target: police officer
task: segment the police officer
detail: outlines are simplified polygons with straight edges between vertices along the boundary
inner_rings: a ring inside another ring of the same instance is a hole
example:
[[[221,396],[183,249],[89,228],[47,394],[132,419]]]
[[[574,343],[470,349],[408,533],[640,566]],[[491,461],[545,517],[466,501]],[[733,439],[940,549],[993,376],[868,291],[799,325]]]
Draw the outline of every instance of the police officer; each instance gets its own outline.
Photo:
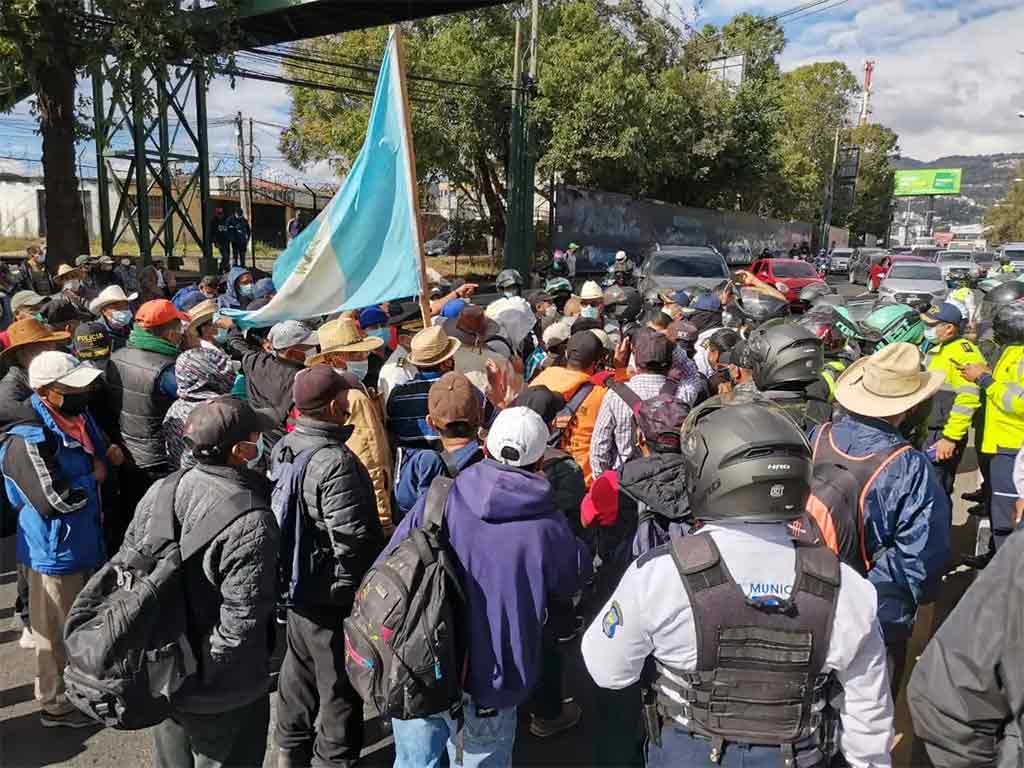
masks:
[[[635,277],[634,266],[629,260],[625,251],[620,250],[616,253],[614,262],[609,269],[610,277],[613,284],[621,287],[632,286],[635,281]]]
[[[940,482],[946,493],[952,494],[956,474],[967,440],[969,430],[976,411],[980,405],[980,391],[977,384],[964,379],[962,372],[964,366],[971,364],[985,365],[985,359],[975,345],[961,336],[966,321],[958,307],[948,301],[921,316],[926,325],[925,340],[927,345],[926,366],[929,371],[940,371],[946,376],[941,391],[934,395],[929,422],[929,435],[926,443]]]
[[[643,679],[648,689],[644,701],[648,768],[712,765],[731,766],[823,766],[830,765],[835,718],[841,720],[843,757],[850,766],[884,768],[891,765],[893,714],[873,587],[826,548],[794,544],[787,525],[801,517],[811,484],[811,450],[802,431],[776,405],[755,398],[711,399],[692,413],[682,428],[682,449],[687,468],[687,490],[694,519],[703,524],[694,535],[680,537],[647,553],[630,566],[610,600],[584,635],[582,650],[587,668],[599,687],[619,689]],[[840,683],[845,695],[835,699],[838,713],[828,707],[829,680]]]
[[[963,316],[967,333],[975,334],[979,316],[979,308],[975,292],[971,286],[971,280],[967,277],[960,277],[955,281],[955,286],[948,294],[947,301],[957,307]]]
[[[990,370],[986,365],[977,363],[966,365],[961,374],[966,381],[979,384],[985,394],[985,421],[981,452],[991,455],[990,468],[989,512],[991,519],[993,549],[997,549],[1014,528],[1016,492],[1012,476],[1015,457],[1024,442],[1024,304],[1014,303],[999,307],[992,322],[995,340],[1003,349],[994,369]]]
[[[520,273],[514,269],[505,269],[500,272],[496,279],[496,287],[502,294],[505,298],[513,298],[521,295],[525,283]]]

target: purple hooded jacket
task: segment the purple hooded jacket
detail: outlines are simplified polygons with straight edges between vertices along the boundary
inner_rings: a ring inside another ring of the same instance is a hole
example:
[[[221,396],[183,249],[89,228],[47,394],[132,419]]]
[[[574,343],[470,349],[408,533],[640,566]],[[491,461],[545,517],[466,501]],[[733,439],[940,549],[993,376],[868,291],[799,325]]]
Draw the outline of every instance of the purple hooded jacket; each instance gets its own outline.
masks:
[[[463,570],[468,607],[469,669],[466,690],[478,706],[501,708],[516,706],[525,701],[539,678],[542,629],[549,597],[568,598],[580,589],[581,577],[588,577],[591,566],[586,547],[573,534],[564,515],[556,509],[550,485],[543,476],[504,466],[487,458],[460,472],[447,500],[446,519],[451,545]],[[390,554],[411,531],[422,524],[425,493],[398,527],[381,558]]]

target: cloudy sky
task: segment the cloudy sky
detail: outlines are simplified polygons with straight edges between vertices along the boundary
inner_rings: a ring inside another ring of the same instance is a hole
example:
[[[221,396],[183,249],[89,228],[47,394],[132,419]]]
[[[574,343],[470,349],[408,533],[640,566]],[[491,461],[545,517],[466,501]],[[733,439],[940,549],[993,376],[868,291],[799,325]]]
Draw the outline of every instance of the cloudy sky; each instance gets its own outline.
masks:
[[[1024,107],[1024,1],[1015,0],[829,0],[821,5],[784,18],[788,43],[782,61],[785,70],[814,61],[840,59],[860,76],[865,59],[875,59],[873,118],[897,130],[904,156],[927,160],[946,155],[1024,151],[1024,120],[1016,116]],[[332,177],[325,165],[297,171],[286,166],[277,148],[278,126],[288,123],[289,100],[284,86],[240,79],[233,90],[224,77],[213,83],[208,101],[211,124],[211,167],[223,174],[236,173],[234,128],[226,122],[238,109],[264,123],[256,127],[255,139],[264,160],[257,166],[257,174],[282,181]],[[12,115],[0,115],[0,170],[39,171],[40,145],[25,103]],[[737,13],[746,11],[765,16],[788,11],[799,4],[797,0],[705,0],[698,22],[723,23]],[[656,9],[668,3],[669,13],[690,18],[690,0],[647,0]],[[80,146],[84,173],[89,176],[96,159],[91,145]]]

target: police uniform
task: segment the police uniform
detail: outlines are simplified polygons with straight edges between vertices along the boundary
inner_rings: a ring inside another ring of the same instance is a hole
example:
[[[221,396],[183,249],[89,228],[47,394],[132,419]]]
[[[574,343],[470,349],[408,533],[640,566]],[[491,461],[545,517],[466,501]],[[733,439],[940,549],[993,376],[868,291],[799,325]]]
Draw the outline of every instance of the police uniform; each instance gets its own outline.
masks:
[[[978,307],[974,291],[969,286],[962,286],[955,289],[948,294],[946,301],[953,304],[957,307],[968,324],[972,326],[976,325],[978,318]]]
[[[961,371],[968,364],[985,364],[985,360],[979,349],[971,342],[962,338],[956,338],[930,350],[926,357],[926,366],[929,371],[941,371],[945,376],[945,381],[940,391],[934,396],[929,423],[928,445],[932,446],[941,439],[947,439],[957,445],[952,457],[942,462],[934,462],[940,483],[947,493],[952,494],[956,474],[967,440],[970,427],[976,412],[981,405],[979,385],[965,380]]]
[[[785,764],[779,746],[745,744],[734,740],[720,743],[706,735],[687,714],[693,712],[678,694],[694,687],[686,681],[699,666],[698,623],[674,556],[667,545],[650,552],[630,566],[610,600],[584,635],[581,651],[592,678],[601,688],[622,689],[635,683],[653,667],[653,683],[659,702],[656,726],[660,726],[660,738],[648,737],[647,767],[676,767],[718,764],[724,766],[777,766]],[[831,699],[838,710],[838,749],[851,768],[885,768],[891,765],[890,751],[893,741],[893,708],[886,667],[886,653],[876,615],[877,599],[874,587],[846,565],[840,565],[840,584],[834,595],[834,617],[820,672],[831,672],[843,688],[844,696]],[[688,539],[705,536],[712,538],[722,563],[748,601],[785,601],[794,596],[798,556],[785,524],[728,524],[709,524]],[[808,755],[797,751],[794,765],[826,765],[827,761],[803,762]],[[753,645],[740,652],[758,653]],[[654,663],[643,673],[650,656]]]
[[[989,508],[991,517],[993,541],[996,549],[1014,529],[1015,505],[1017,495],[1013,481],[1013,468],[1015,457],[1024,442],[1024,345],[1015,344],[1005,347],[991,374],[984,375],[978,382],[985,391],[985,425],[981,449],[983,453],[991,455]]]

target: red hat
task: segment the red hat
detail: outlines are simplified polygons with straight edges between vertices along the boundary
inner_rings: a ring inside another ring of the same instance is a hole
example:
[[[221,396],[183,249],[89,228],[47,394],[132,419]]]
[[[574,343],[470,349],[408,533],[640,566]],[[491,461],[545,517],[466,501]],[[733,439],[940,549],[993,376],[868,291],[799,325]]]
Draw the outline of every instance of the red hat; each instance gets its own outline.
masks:
[[[188,322],[190,316],[178,310],[171,301],[164,299],[147,301],[138,310],[135,317],[135,322],[144,328],[152,328],[161,326],[176,320]]]
[[[581,503],[581,521],[585,527],[598,526],[606,527],[614,525],[617,521],[619,512],[619,480],[618,473],[613,470],[609,470],[597,477]]]

